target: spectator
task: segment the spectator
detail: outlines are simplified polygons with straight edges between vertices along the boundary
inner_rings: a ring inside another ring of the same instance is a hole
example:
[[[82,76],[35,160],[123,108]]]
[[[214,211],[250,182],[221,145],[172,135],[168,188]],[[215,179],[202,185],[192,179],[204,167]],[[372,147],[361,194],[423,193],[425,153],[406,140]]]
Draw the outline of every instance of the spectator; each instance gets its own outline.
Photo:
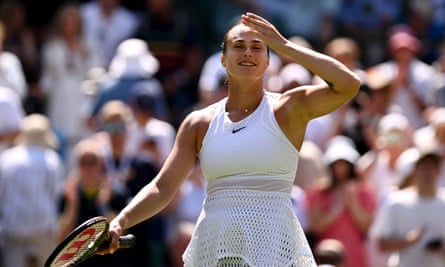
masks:
[[[121,101],[118,100],[108,101],[102,108],[100,112],[100,123],[101,129],[91,137],[101,145],[101,149],[104,161],[104,169],[113,189],[125,191],[126,189],[126,180],[128,177],[131,162],[136,153],[139,149],[139,144],[134,142],[135,128],[135,122],[131,110],[128,105]]]
[[[357,167],[364,182],[370,185],[376,194],[380,203],[386,196],[389,191],[391,191],[401,183],[402,178],[396,169],[396,162],[401,153],[406,149],[412,145],[412,126],[406,117],[401,114],[394,113],[390,113],[385,115],[379,120],[377,128],[377,136],[373,144],[373,148],[361,157],[357,163]]]
[[[39,45],[32,30],[27,21],[28,15],[25,6],[21,1],[13,0],[2,1],[0,5],[0,20],[4,22],[5,30],[5,34],[3,47],[4,51],[8,51],[16,55],[20,61],[23,69],[23,72],[28,89],[25,96],[25,109],[28,114],[40,111],[40,113],[44,111],[42,107],[41,98],[35,97],[39,90],[38,83],[40,72],[40,54]]]
[[[10,147],[20,130],[20,125],[25,114],[23,109],[19,98],[11,89],[0,86],[0,146],[0,154],[6,149]]]
[[[391,112],[398,112],[403,114],[409,121],[412,126],[416,129],[425,125],[426,121],[423,115],[426,108],[433,103],[426,102],[434,87],[433,80],[435,71],[433,67],[423,62],[418,58],[418,54],[421,48],[419,40],[412,34],[409,27],[405,25],[396,25],[391,28],[389,32],[390,35],[387,43],[391,58],[387,61],[378,64],[374,66],[384,73],[389,76],[392,82],[391,87],[392,96],[389,108]]]
[[[149,87],[145,84],[141,84],[141,83],[132,88],[129,104],[133,112],[136,123],[136,128],[139,136],[143,138],[144,140],[148,138],[155,144],[156,150],[153,154],[157,167],[160,167],[166,159],[172,148],[175,140],[176,130],[170,122],[157,118],[155,115],[157,105],[164,105],[154,91],[152,87]]]
[[[397,252],[398,266],[411,267],[425,266],[432,267],[445,266],[445,259],[443,256],[444,225],[443,227],[445,204],[445,193],[444,188],[438,185],[438,176],[442,159],[435,150],[428,150],[420,149],[413,173],[414,177],[414,185],[403,190],[391,193],[379,211],[373,226],[380,250],[391,252]]]
[[[387,194],[401,190],[409,187],[413,185],[413,178],[414,180],[413,171],[417,160],[419,156],[418,150],[414,147],[410,147],[403,151],[397,158],[395,165],[395,169],[397,173],[401,178],[400,183],[393,186]],[[368,243],[369,267],[379,267],[386,266],[391,267],[394,265],[386,264],[398,258],[398,254],[393,252],[387,251],[383,251],[379,249],[376,235],[375,230],[377,224],[373,223],[370,228],[368,232]],[[377,209],[380,209],[383,204],[381,202]],[[381,220],[378,218],[374,218],[374,222]],[[377,211],[377,216],[381,215]]]
[[[59,209],[61,213],[59,218],[60,230],[59,240],[63,240],[74,228],[88,219],[98,216],[105,216],[110,219],[114,217],[117,210],[121,209],[127,202],[129,195],[125,193],[113,191],[104,172],[103,160],[101,152],[101,148],[97,142],[89,139],[83,139],[75,145],[74,151],[76,163],[75,168],[66,179],[64,196],[59,203]],[[114,255],[107,255],[103,257],[94,257],[78,265],[80,267],[87,267],[91,266],[102,267],[111,266],[115,267],[124,266],[123,263],[124,258],[118,253]]]
[[[359,154],[354,147],[352,140],[344,136],[336,136],[329,140],[327,149],[324,156],[326,164],[328,167],[328,178],[323,182],[318,183],[307,190],[306,196],[308,216],[309,220],[308,229],[316,238],[315,246],[324,239],[335,239],[340,241],[344,245],[347,262],[346,266],[351,267],[361,266],[366,267],[368,262],[365,246],[367,231],[373,219],[376,206],[376,201],[373,191],[365,184],[361,183],[355,169],[355,164],[359,157]]]
[[[5,41],[6,35],[6,30],[4,22],[0,21],[0,81],[0,85],[10,89],[19,97],[21,101],[23,100],[28,93],[28,89],[24,72],[23,67],[17,55],[11,52],[4,50],[3,46]]]
[[[81,7],[81,13],[84,30],[84,37],[93,42],[95,46],[100,47],[99,56],[100,54],[100,67],[108,69],[110,62],[116,53],[116,49],[121,42],[133,36],[138,26],[138,21],[136,15],[127,9],[122,5],[120,0],[93,0],[82,4]]]
[[[445,39],[443,40],[438,48],[438,56],[436,60],[431,64],[436,71],[434,78],[434,87],[429,97],[429,102],[432,106],[437,107],[445,107]]]
[[[17,145],[6,150],[0,155],[0,207],[1,219],[0,224],[1,238],[6,245],[2,247],[3,255],[3,267],[26,267],[31,260],[38,266],[42,266],[57,244],[58,231],[57,212],[57,204],[62,194],[63,186],[63,166],[59,155],[54,151],[58,144],[57,138],[51,128],[50,122],[45,116],[38,114],[32,114],[25,117],[21,124],[20,132],[16,140]]]
[[[445,159],[445,107],[432,109],[432,110],[428,119],[429,122],[428,125],[418,129],[414,132],[413,137],[415,146],[419,147],[423,147],[427,145],[436,147],[441,157]],[[438,181],[441,186],[445,186],[445,161],[444,161],[440,172]]]
[[[67,140],[68,151],[81,139],[90,133],[83,123],[85,119],[81,117],[79,110],[85,98],[81,89],[82,81],[86,79],[89,69],[97,65],[96,48],[82,36],[83,27],[78,4],[69,3],[61,6],[54,19],[53,34],[44,44],[42,50],[42,73],[40,85],[47,97],[47,105],[46,112],[55,130]]]
[[[179,123],[179,119],[184,109],[195,103],[198,98],[197,86],[203,58],[203,52],[200,41],[202,36],[197,27],[184,11],[178,9],[175,5],[175,1],[169,0],[145,0],[145,8],[141,18],[141,25],[137,32],[135,37],[146,41],[153,53],[158,59],[160,63],[160,70],[155,74],[162,84],[170,110],[170,117],[169,122],[177,127]]]
[[[97,86],[97,91],[93,101],[92,108],[89,113],[88,120],[88,125],[94,129],[97,129],[97,115],[103,107],[108,101],[117,100],[121,101],[128,105],[130,101],[131,94],[131,90],[137,83],[144,82],[145,87],[150,87],[153,92],[159,95],[159,98],[163,98],[163,91],[161,83],[154,77],[155,73],[159,70],[159,61],[153,55],[144,41],[131,38],[133,39],[127,39],[120,43],[117,49],[116,53],[111,62],[109,70],[105,77],[101,78]],[[162,116],[168,116],[164,114]]]
[[[167,231],[167,215],[170,209],[166,209],[149,220],[145,221],[128,229],[128,232],[138,237],[138,242],[132,249],[122,252],[126,259],[126,266],[138,267],[157,266],[167,266]],[[140,149],[131,160],[125,183],[127,190],[133,198],[139,190],[153,179],[159,171],[159,167],[155,157],[153,157],[152,152],[156,148],[156,144],[148,133],[145,139],[140,145]]]

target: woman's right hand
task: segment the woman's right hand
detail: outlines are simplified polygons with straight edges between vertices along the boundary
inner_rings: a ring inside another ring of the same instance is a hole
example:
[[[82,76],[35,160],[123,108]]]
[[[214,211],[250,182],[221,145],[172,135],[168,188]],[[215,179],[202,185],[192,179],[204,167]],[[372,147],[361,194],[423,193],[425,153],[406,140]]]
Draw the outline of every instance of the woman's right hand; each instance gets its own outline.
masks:
[[[126,222],[125,224],[126,219],[122,216],[120,214],[113,219],[112,219],[109,225],[108,239],[110,240],[110,243],[108,247],[99,249],[96,253],[96,254],[100,255],[113,254],[118,248],[119,250],[119,238],[123,235],[125,227]]]

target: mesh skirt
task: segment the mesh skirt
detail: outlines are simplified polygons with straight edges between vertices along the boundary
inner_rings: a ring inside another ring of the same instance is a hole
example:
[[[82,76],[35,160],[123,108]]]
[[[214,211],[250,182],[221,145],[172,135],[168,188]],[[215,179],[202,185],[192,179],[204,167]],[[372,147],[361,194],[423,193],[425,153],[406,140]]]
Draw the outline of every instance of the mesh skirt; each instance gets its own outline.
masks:
[[[214,266],[223,267],[257,267],[274,266],[311,267],[316,266],[313,256],[303,231],[294,213],[289,195],[284,193],[277,193],[242,190],[234,190],[232,191],[219,191],[208,196],[204,204],[204,208],[200,215],[190,243],[183,255],[183,259],[186,267]]]

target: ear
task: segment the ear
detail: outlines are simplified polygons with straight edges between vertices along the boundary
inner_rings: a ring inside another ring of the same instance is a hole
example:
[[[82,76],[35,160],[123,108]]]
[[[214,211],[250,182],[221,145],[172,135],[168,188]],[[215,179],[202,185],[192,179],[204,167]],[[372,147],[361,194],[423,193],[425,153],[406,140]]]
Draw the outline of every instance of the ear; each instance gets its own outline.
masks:
[[[221,53],[220,59],[222,66],[226,67],[225,58],[225,57],[224,53]]]

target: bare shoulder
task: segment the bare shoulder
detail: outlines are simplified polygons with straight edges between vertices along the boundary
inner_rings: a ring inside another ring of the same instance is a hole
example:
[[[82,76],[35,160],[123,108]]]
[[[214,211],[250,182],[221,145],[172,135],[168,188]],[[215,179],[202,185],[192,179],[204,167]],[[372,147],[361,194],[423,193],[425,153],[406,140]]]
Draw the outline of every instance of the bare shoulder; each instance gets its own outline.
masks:
[[[211,121],[216,111],[217,107],[217,103],[211,105],[201,109],[195,110],[189,113],[184,120],[181,125],[179,131],[181,132],[185,132],[194,133],[197,151],[199,151],[201,147],[202,141],[207,131]]]
[[[209,124],[214,115],[216,111],[217,105],[217,103],[216,103],[209,106],[199,109],[193,111],[188,114],[185,118],[183,123],[187,123],[191,126],[204,126]]]

